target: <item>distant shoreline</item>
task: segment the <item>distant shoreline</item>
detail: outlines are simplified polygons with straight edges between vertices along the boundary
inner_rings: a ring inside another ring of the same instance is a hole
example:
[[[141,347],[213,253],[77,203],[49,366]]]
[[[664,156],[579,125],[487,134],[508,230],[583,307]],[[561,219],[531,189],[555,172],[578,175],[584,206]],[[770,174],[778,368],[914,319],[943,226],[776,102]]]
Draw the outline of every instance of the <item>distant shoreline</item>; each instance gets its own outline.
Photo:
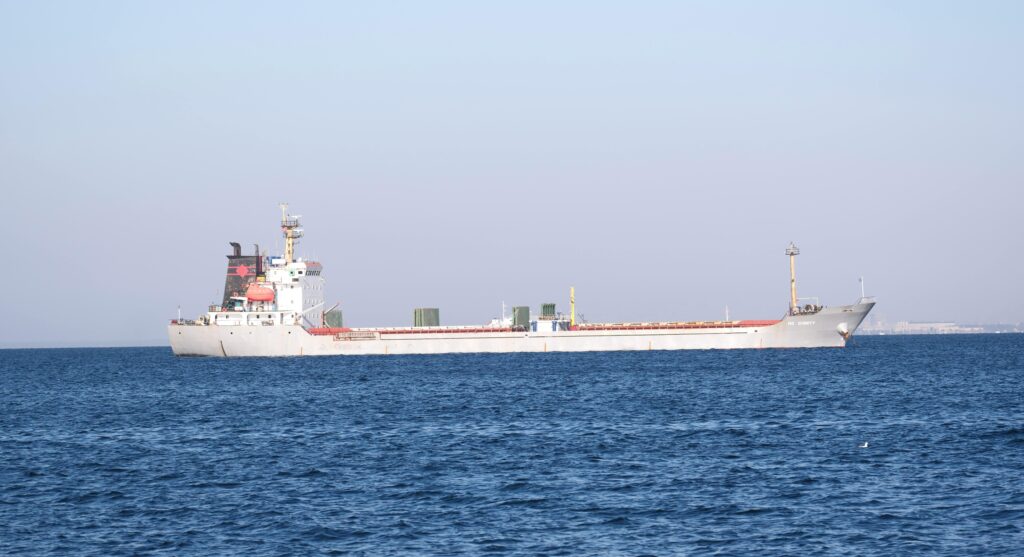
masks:
[[[1024,331],[991,331],[969,332],[960,331],[954,332],[920,332],[872,331],[867,332],[857,331],[853,336],[857,337],[874,336],[949,336],[962,335],[966,336],[989,335],[1001,335],[1024,334]]]

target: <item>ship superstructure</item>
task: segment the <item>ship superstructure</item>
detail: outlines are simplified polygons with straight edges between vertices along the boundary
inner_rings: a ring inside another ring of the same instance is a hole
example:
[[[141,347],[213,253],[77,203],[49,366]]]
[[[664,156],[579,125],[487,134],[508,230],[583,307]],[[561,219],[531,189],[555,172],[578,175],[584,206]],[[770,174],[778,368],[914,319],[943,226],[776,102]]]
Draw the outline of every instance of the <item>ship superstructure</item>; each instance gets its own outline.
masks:
[[[231,243],[223,300],[196,320],[173,320],[169,327],[170,344],[176,355],[253,356],[404,354],[494,352],[532,352],[827,347],[843,347],[874,305],[874,299],[864,297],[849,306],[825,307],[815,303],[801,305],[796,293],[795,257],[800,251],[792,242],[785,252],[790,259],[790,305],[782,319],[672,322],[588,323],[577,321],[574,288],[570,288],[568,315],[556,312],[554,303],[544,304],[536,316],[531,318],[528,306],[513,307],[513,314],[480,326],[441,326],[437,308],[417,308],[413,327],[344,327],[339,312],[325,309],[325,283],[322,264],[295,256],[295,245],[303,234],[298,215],[289,215],[287,205],[282,205],[281,229],[285,244],[283,256],[267,256],[256,246],[254,255],[242,255],[239,243]]]
[[[243,255],[239,244],[232,241],[233,253],[229,257],[222,304],[211,306],[207,314],[195,323],[222,326],[265,326],[278,325],[310,327],[319,326],[321,312],[324,305],[324,282],[321,263],[294,257],[295,244],[302,235],[298,215],[288,215],[287,205],[282,205],[281,228],[285,238],[284,256],[270,257],[260,253],[257,244],[254,255]]]

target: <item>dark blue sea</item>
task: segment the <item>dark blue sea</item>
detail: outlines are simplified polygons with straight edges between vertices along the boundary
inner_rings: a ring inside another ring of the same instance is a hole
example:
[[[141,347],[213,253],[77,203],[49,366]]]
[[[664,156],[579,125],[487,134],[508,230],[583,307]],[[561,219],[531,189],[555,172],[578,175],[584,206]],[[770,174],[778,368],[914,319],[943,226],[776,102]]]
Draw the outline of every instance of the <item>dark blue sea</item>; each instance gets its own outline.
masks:
[[[966,335],[962,336],[858,337],[848,349],[246,359],[173,358],[168,348],[0,350],[0,555],[364,554],[369,555],[1024,555],[1024,335]]]

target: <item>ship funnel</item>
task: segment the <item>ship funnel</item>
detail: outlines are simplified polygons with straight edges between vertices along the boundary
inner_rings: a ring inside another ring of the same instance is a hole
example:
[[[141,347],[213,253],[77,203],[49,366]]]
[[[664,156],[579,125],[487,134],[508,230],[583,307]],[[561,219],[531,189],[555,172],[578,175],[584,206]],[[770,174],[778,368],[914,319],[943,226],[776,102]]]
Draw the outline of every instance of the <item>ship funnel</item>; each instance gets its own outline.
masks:
[[[256,257],[256,273],[258,281],[262,281],[264,277],[263,258],[260,253],[259,245],[255,243],[254,248],[254,254]]]
[[[242,255],[240,243],[235,242],[229,242],[233,249],[233,253],[227,256],[228,261],[226,273],[222,307],[228,307],[231,297],[243,295],[248,285],[255,280],[258,268],[260,271],[259,255]]]

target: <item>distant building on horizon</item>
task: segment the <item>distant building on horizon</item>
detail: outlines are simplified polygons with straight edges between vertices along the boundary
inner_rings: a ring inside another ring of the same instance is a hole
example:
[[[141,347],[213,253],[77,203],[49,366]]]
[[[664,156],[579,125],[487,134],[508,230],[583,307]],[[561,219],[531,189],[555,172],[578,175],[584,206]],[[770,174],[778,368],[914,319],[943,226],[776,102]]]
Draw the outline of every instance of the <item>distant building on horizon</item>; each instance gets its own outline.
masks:
[[[887,323],[879,318],[869,323],[864,323],[858,330],[856,334],[867,335],[893,335],[916,334],[968,334],[991,333],[1019,333],[1024,332],[1024,324],[1020,323],[1012,324],[961,324],[954,322],[928,322],[898,321],[894,323]]]

